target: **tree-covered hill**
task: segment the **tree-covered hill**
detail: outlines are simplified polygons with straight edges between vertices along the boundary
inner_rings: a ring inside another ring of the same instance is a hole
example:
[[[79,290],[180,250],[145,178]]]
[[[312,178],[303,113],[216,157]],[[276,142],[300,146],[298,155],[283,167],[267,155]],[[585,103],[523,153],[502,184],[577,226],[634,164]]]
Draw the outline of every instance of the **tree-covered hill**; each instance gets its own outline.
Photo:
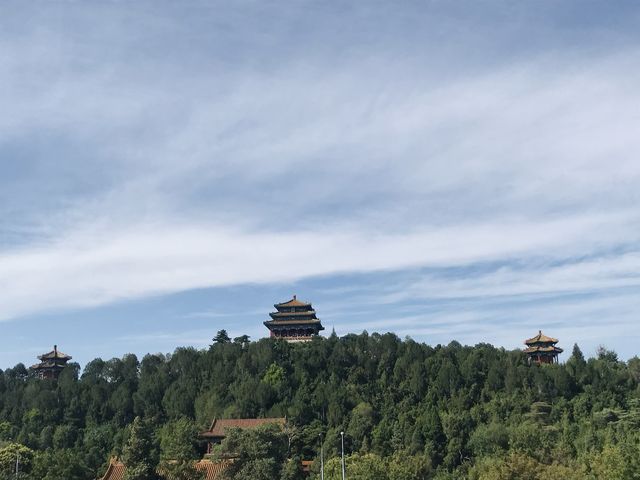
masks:
[[[251,343],[246,336],[231,341],[221,332],[209,349],[178,348],[172,355],[148,354],[141,361],[133,355],[108,360],[94,359],[82,370],[74,363],[64,370],[58,381],[35,379],[22,364],[0,372],[0,471],[0,477],[15,468],[16,451],[20,449],[25,478],[83,480],[99,477],[110,455],[122,453],[132,421],[139,416],[156,433],[151,461],[162,459],[163,434],[187,419],[197,428],[205,429],[214,417],[286,417],[296,426],[287,455],[293,458],[315,459],[321,434],[327,461],[328,479],[337,478],[340,431],[344,431],[350,478],[377,478],[393,480],[428,478],[506,479],[511,478],[560,478],[627,479],[640,477],[640,359],[620,362],[614,353],[603,349],[596,358],[585,359],[577,346],[563,365],[529,366],[521,351],[507,351],[484,343],[470,348],[456,343],[434,347],[392,335],[366,334],[317,338],[303,345],[265,339]]]

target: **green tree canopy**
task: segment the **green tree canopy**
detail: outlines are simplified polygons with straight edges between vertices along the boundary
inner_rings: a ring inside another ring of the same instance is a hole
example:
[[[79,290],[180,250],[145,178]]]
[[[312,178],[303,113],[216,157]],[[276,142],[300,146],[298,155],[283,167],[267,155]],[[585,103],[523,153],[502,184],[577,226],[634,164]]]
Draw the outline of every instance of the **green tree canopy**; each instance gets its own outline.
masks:
[[[229,480],[271,480],[281,478],[286,463],[288,446],[288,440],[286,435],[279,425],[273,424],[266,424],[254,429],[241,430],[237,428],[228,430],[226,437],[216,452],[217,458],[221,460],[233,458],[233,461],[225,471],[225,477]]]
[[[160,446],[161,450],[160,461],[160,470],[165,477],[172,480],[199,480],[203,478],[202,472],[197,471],[195,467],[195,462],[199,456],[197,448],[197,440],[198,430],[194,422],[187,418],[183,417],[176,420],[171,421],[163,426],[160,432]]]
[[[135,417],[130,429],[130,433],[123,451],[122,459],[127,468],[124,480],[157,480],[155,455],[152,431],[147,422],[139,417]]]

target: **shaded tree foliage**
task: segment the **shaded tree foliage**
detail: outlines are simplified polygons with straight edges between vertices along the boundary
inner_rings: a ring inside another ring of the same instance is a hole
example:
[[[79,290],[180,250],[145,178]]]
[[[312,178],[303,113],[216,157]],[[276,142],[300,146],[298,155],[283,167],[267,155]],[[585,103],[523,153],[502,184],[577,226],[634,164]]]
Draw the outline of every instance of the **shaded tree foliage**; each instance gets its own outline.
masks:
[[[231,480],[243,480],[247,479],[260,480],[267,480],[280,479],[287,470],[287,436],[280,426],[273,424],[268,424],[249,430],[232,429],[228,431],[226,437],[215,453],[216,457],[220,460],[233,458],[233,462],[224,470],[224,478]]]
[[[157,476],[156,471],[157,462],[154,461],[154,449],[152,431],[146,421],[139,417],[135,417],[130,429],[129,435],[123,450],[122,460],[127,466],[124,480],[156,480]]]

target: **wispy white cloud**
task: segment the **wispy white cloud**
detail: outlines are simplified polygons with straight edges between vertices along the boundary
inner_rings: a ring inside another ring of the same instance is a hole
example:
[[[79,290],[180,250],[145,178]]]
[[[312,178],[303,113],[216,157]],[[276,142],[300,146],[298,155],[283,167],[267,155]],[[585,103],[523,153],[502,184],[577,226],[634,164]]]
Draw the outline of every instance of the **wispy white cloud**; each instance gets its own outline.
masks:
[[[206,318],[217,319],[232,318],[236,318],[249,315],[258,315],[266,313],[262,310],[252,310],[244,311],[240,310],[230,311],[225,311],[208,310],[204,311],[197,311],[188,313],[183,316],[183,318]]]
[[[163,347],[170,350],[180,345],[189,345],[201,347],[212,344],[211,335],[211,330],[191,330],[179,333],[173,332],[155,332],[143,334],[130,334],[121,336],[117,338],[118,341],[130,345],[149,344],[151,343],[156,344],[161,343]]]
[[[474,224],[428,231],[422,230],[398,234],[383,234],[358,231],[335,233],[318,231],[294,233],[252,233],[213,227],[174,225],[157,225],[125,231],[102,230],[64,239],[56,246],[7,254],[0,257],[0,280],[4,319],[35,312],[41,309],[92,306],[129,298],[181,291],[194,288],[237,284],[294,281],[308,276],[327,275],[344,272],[398,269],[420,265],[443,266],[543,254],[551,256],[574,250],[577,244],[587,250],[594,247],[590,237],[594,229],[621,230],[624,226],[595,222],[591,218],[523,224]]]
[[[351,331],[390,331],[435,343],[448,343],[451,339],[472,344],[485,341],[515,349],[538,329],[549,331],[564,342],[563,347],[570,348],[573,343],[578,343],[591,355],[599,344],[614,345],[625,358],[637,354],[636,343],[640,335],[637,300],[640,290],[640,279],[638,275],[637,252],[618,255],[599,256],[595,259],[574,259],[569,263],[537,262],[526,264],[479,265],[454,274],[447,270],[424,270],[395,278],[384,287],[363,288],[358,292],[352,292],[350,300],[357,304],[377,305],[378,314],[374,318],[342,316],[343,322],[338,322],[338,329],[341,334]]]
[[[546,295],[594,294],[627,287],[640,287],[640,255],[635,251],[628,253],[601,255],[593,258],[566,260],[560,264],[555,263],[557,259],[549,258],[539,258],[526,265],[508,264],[487,271],[461,273],[452,277],[443,277],[437,274],[426,274],[418,280],[414,280],[378,297],[378,302],[396,303],[409,299],[475,299],[509,297],[539,297]]]
[[[640,288],[628,291],[610,291],[600,295],[562,296],[544,300],[531,298],[526,301],[515,299],[508,303],[493,302],[489,298],[479,302],[471,301],[440,305],[422,305],[414,315],[397,315],[392,308],[380,312],[374,319],[351,319],[347,316],[335,325],[339,335],[366,330],[370,332],[393,332],[402,337],[407,336],[433,344],[441,343],[446,344],[454,340],[471,345],[482,342],[487,342],[509,348],[522,348],[524,339],[531,337],[540,329],[560,339],[560,346],[567,351],[565,359],[569,356],[573,343],[579,344],[587,355],[594,355],[599,344],[615,348],[624,359],[638,354],[637,343],[640,338],[640,328],[638,324],[637,299]]]

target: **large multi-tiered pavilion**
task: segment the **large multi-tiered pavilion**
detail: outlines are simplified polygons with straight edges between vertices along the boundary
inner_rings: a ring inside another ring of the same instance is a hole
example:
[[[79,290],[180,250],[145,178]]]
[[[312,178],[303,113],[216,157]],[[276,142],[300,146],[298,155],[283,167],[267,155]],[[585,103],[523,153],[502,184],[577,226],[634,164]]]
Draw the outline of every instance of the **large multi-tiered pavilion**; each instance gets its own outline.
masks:
[[[68,361],[72,359],[72,357],[58,350],[57,345],[54,345],[54,349],[52,351],[39,356],[40,363],[31,366],[31,369],[36,372],[39,378],[44,379],[57,379],[61,372],[65,367]]]
[[[264,324],[270,331],[271,337],[280,338],[290,342],[300,342],[309,341],[322,330],[324,329],[313,308],[312,304],[298,300],[295,294],[292,299],[288,301],[274,305],[277,311],[270,313],[271,320],[265,321]]]
[[[529,363],[548,364],[558,363],[558,355],[564,350],[556,346],[559,340],[545,335],[540,330],[538,335],[525,341],[527,347],[524,351],[527,355]]]

